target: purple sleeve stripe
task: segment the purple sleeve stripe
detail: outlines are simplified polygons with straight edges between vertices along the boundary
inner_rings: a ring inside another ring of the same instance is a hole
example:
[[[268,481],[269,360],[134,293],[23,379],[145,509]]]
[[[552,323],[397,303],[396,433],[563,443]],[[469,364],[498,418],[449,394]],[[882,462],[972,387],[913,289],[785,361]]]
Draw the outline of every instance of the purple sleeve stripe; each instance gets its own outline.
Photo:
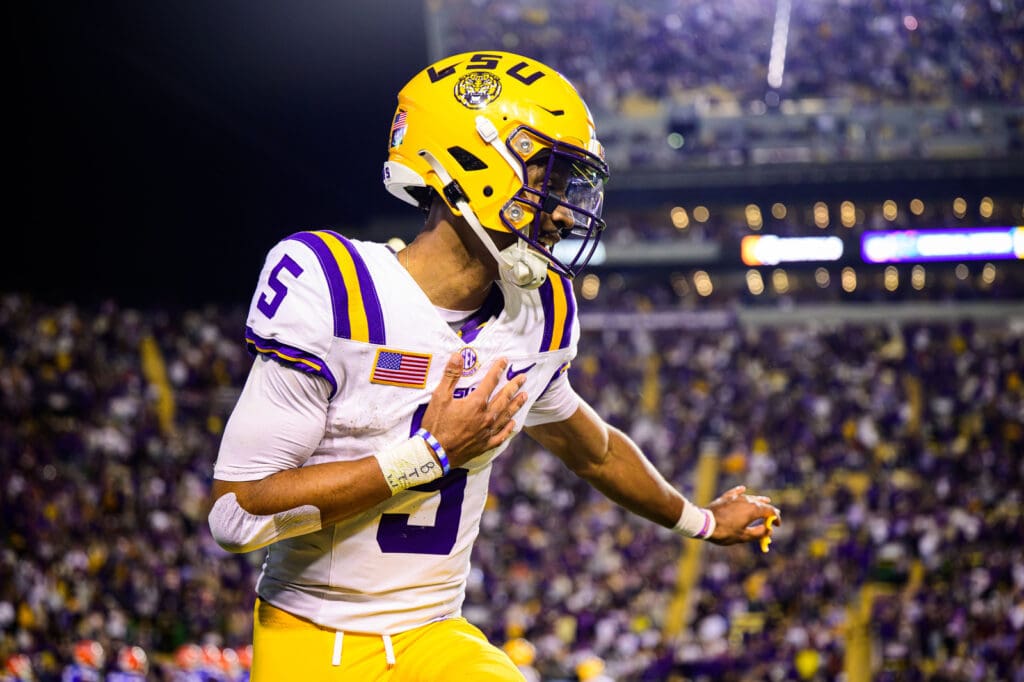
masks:
[[[538,290],[542,303],[544,318],[544,331],[539,351],[544,352],[550,350],[553,333],[554,317],[555,317],[552,285],[549,272],[549,276]]]
[[[571,280],[560,275],[555,275],[562,279],[563,285],[563,291],[566,298],[566,312],[563,332],[560,341],[559,348],[567,348],[571,342],[571,338],[574,322],[576,318],[576,304]]]
[[[325,230],[323,232],[336,238],[345,248],[348,252],[354,265],[362,296],[362,304],[365,311],[367,327],[369,334],[369,343],[383,345],[386,341],[385,329],[381,304],[373,280],[363,259],[351,242],[336,232]]]
[[[258,353],[263,354],[288,367],[324,378],[331,385],[331,399],[336,393],[338,388],[337,381],[326,362],[314,355],[301,350],[258,335],[247,325],[245,336],[248,350],[254,355]]]
[[[567,371],[571,363],[570,362],[566,362],[559,366],[558,370],[554,373],[546,385],[537,398],[539,401],[545,395],[552,385],[565,371]]]
[[[567,348],[570,344],[574,321],[576,317],[576,305],[573,293],[571,280],[549,270],[547,279],[539,289],[544,315],[544,332],[540,348],[541,352]],[[564,312],[564,320],[559,321],[555,303],[555,297],[564,297],[565,301]],[[556,324],[561,326],[557,346],[552,342],[555,338]],[[558,277],[558,286],[552,279]]]
[[[318,259],[327,279],[331,301],[334,323],[334,336],[344,338],[350,338],[348,310],[348,297],[343,278],[335,260],[328,247],[319,237],[309,232],[302,232],[291,235],[287,238],[304,244],[314,252]]]

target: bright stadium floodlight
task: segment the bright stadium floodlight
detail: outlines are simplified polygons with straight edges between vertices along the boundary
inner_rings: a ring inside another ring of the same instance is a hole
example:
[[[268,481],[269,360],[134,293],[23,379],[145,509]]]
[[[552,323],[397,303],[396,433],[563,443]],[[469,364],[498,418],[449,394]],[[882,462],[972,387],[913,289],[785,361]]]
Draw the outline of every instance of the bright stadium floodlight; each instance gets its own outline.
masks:
[[[770,49],[770,53],[767,77],[767,82],[770,87],[776,89],[781,88],[784,73],[789,29],[791,4],[790,0],[779,0],[776,9]]]
[[[741,259],[747,266],[768,265],[790,262],[829,262],[841,260],[844,249],[842,240],[837,236],[821,237],[799,237],[785,238],[772,235],[759,236],[750,234],[741,240]]]
[[[999,259],[1003,260],[1024,259],[1024,225],[1015,227],[975,228],[948,230],[867,231],[861,237],[861,250],[863,261],[870,263],[880,263]]]

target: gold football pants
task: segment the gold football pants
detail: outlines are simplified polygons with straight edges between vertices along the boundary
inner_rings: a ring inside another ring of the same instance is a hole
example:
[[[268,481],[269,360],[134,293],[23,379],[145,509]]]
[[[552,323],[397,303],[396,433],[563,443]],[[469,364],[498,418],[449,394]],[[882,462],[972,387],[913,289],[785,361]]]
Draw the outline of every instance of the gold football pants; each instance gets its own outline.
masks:
[[[391,636],[342,632],[319,626],[257,599],[254,617],[253,657],[251,682],[339,682],[343,681],[372,682],[442,682],[450,680],[476,680],[521,682],[525,679],[506,654],[489,642],[481,631],[463,618],[442,620]]]

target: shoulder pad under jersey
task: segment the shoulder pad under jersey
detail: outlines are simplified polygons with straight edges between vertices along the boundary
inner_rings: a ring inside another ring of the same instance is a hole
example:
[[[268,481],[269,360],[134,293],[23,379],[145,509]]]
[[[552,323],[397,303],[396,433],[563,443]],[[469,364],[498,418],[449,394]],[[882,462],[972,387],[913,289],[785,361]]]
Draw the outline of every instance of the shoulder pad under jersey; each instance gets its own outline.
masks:
[[[353,243],[334,232],[324,230],[293,234],[280,242],[269,252],[250,306],[246,329],[246,339],[251,352],[268,354],[276,360],[300,370],[324,376],[336,391],[337,384],[324,359],[334,339],[343,338],[370,343],[384,343],[384,329],[382,311],[377,293],[364,261]]]

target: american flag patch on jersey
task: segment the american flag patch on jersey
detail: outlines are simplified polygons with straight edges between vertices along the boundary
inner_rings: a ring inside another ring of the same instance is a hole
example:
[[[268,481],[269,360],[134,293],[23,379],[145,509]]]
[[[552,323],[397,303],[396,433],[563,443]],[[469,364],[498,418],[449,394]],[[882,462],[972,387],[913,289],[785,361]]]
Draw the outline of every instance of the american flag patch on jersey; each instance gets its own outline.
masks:
[[[425,388],[427,376],[432,357],[428,354],[422,354],[386,349],[378,349],[370,379],[371,383],[414,388]]]

